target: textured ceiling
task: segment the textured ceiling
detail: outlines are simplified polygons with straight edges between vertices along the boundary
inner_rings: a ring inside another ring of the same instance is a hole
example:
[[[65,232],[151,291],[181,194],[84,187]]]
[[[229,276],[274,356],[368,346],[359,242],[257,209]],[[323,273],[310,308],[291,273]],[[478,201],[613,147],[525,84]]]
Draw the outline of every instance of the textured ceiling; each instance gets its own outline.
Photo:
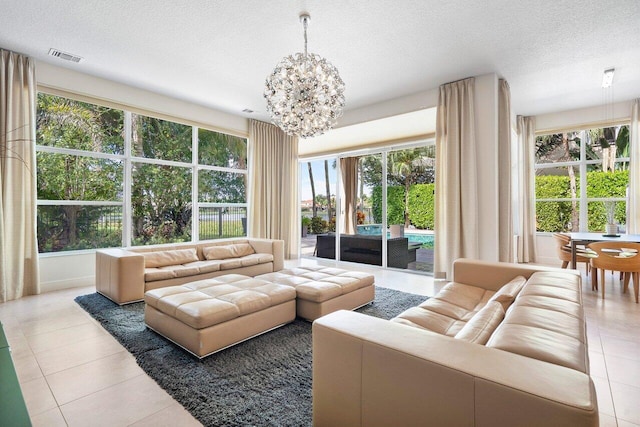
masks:
[[[240,115],[245,107],[257,111],[252,117],[265,119],[265,104],[262,94],[265,77],[283,56],[303,50],[302,27],[297,17],[302,10],[310,12],[309,50],[324,56],[337,67],[346,83],[347,111],[433,88],[444,83],[471,76],[495,72],[510,83],[514,113],[532,115],[603,104],[602,70],[615,66],[614,93],[616,102],[640,97],[640,0],[547,0],[525,1],[503,0],[455,0],[445,1],[417,0],[192,0],[186,1],[164,0],[0,0],[0,47],[27,54],[39,60]],[[51,47],[85,57],[83,63],[75,64],[46,55]]]

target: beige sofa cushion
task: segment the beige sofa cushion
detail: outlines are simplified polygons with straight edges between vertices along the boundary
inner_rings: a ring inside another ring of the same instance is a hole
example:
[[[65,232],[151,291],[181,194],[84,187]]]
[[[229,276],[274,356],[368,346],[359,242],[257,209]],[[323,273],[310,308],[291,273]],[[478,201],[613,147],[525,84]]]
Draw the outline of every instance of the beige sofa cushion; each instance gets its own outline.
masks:
[[[478,287],[453,282],[448,284],[435,296],[425,301],[417,307],[412,307],[391,320],[395,322],[428,330],[452,337],[456,335],[472,317],[485,306],[494,292]]]
[[[569,336],[554,331],[533,326],[508,323],[502,323],[487,343],[486,347],[492,347],[573,369],[588,374],[588,360],[586,346],[578,340]]]
[[[417,307],[412,307],[390,321],[417,328],[426,330],[451,337],[455,336],[464,326],[466,322],[459,320],[428,310]]]
[[[206,260],[220,260],[232,258],[238,258],[256,253],[255,251],[249,243],[239,243],[237,244],[213,246],[203,248],[203,254]]]
[[[487,342],[504,317],[505,313],[503,305],[499,302],[495,301],[491,301],[471,318],[459,332],[455,336],[456,339],[461,339],[466,341],[483,345]]]
[[[190,249],[168,250],[153,252],[144,252],[140,253],[144,256],[145,262],[145,268],[152,268],[179,265],[191,262],[198,261],[198,259],[195,248]]]
[[[524,286],[527,280],[524,276],[517,276],[509,282],[500,288],[490,299],[490,301],[495,301],[501,304],[506,311],[513,302],[520,292]]]
[[[492,347],[574,369],[584,373],[589,373],[586,332],[581,299],[581,283],[579,278],[568,272],[540,272],[534,273],[507,312],[504,319],[486,344],[487,347]]]

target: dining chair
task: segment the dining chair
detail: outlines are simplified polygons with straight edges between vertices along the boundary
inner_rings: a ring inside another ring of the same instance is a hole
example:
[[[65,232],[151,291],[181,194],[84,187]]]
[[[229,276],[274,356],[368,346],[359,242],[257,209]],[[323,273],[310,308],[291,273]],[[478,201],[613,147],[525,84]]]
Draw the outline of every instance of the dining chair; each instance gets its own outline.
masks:
[[[596,242],[588,244],[587,247],[596,253],[597,257],[591,258],[592,276],[592,290],[598,290],[598,271],[600,271],[601,291],[602,297],[604,300],[605,288],[605,270],[623,273],[623,292],[627,291],[629,284],[629,280],[633,281],[635,300],[638,304],[639,283],[640,275],[640,243],[633,243],[608,241],[606,242]]]
[[[567,268],[571,261],[572,256],[571,253],[571,237],[568,235],[560,233],[554,233],[553,236],[556,242],[557,255],[562,262],[562,269]],[[576,248],[576,263],[585,263],[586,274],[589,275],[590,269],[590,259],[596,255],[591,250]]]

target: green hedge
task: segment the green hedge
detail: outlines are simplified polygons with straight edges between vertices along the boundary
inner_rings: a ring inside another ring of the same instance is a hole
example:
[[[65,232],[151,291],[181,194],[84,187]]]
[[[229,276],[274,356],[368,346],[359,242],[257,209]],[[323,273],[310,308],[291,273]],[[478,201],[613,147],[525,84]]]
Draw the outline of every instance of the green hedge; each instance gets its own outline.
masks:
[[[570,222],[571,222],[572,202],[536,202],[536,211],[537,231],[551,232],[564,231],[569,231],[571,227]],[[570,185],[570,179],[566,176],[551,176],[536,176],[535,184],[536,196],[537,199],[546,198],[571,198]]]
[[[404,224],[404,186],[389,186],[387,189],[387,224]],[[375,223],[382,223],[382,187],[377,186],[373,188],[372,195],[372,208]]]
[[[628,170],[609,172],[597,171],[587,172],[587,198],[624,197],[628,181]],[[545,202],[539,201],[536,206],[537,231],[547,232],[570,231],[571,225],[572,202]],[[537,176],[535,180],[536,186],[536,198],[571,198],[569,176]],[[588,202],[588,230],[595,231],[604,230],[607,222],[605,206],[603,202]],[[626,207],[624,202],[617,202],[615,217],[618,224],[626,224]],[[579,179],[576,186],[578,195],[580,191]]]
[[[416,228],[434,230],[434,219],[435,215],[434,210],[434,204],[435,198],[434,194],[435,188],[435,184],[416,184],[410,188],[409,195],[409,217],[411,222]]]
[[[419,229],[434,229],[434,184],[417,184],[410,187],[409,194],[409,218],[412,225]],[[404,214],[405,190],[403,186],[389,186],[387,190],[388,201],[387,206],[387,224],[404,224]],[[379,185],[373,188],[372,197],[372,209],[375,223],[382,223],[382,189]]]
[[[587,196],[591,198],[608,197],[625,197],[629,178],[629,173],[627,169],[622,171],[606,172],[601,171],[589,172],[587,175]],[[607,222],[606,208],[603,202],[590,202],[588,205],[589,230],[594,231],[604,230]],[[626,224],[626,202],[617,202],[615,208],[615,221],[619,224]]]

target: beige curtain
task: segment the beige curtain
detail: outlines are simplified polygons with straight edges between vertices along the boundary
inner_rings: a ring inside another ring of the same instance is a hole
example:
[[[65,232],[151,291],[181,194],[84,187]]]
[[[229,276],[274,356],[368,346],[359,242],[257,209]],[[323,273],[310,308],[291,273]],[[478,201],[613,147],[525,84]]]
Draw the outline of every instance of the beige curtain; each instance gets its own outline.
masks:
[[[251,120],[248,144],[249,148],[249,168],[250,180],[249,203],[249,236],[259,238],[281,239],[285,241],[285,256],[288,260],[298,256],[301,230],[299,219],[300,212],[298,201],[298,138],[287,135],[276,126],[263,122]]]
[[[640,99],[635,99],[632,106],[630,133],[630,157],[629,176],[628,205],[627,232],[631,234],[640,234]]]
[[[36,86],[34,61],[30,58],[8,51],[0,49],[0,282],[0,303],[25,296],[39,293],[38,253],[36,227],[36,205],[37,201],[36,180],[35,137],[36,115]]]
[[[535,242],[536,228],[535,223],[536,219],[535,206],[535,181],[534,158],[535,136],[535,123],[533,117],[529,117],[517,116],[517,123],[518,147],[518,169],[519,173],[518,180],[518,187],[519,235],[517,251],[518,255],[518,262],[523,263],[535,262]]]
[[[356,230],[356,203],[358,179],[358,158],[355,157],[340,158],[340,164],[342,179],[344,194],[344,233],[349,234],[355,234]]]
[[[450,274],[453,261],[460,257],[479,258],[478,237],[478,200],[475,132],[474,117],[474,77],[464,80],[446,84],[440,87],[437,113],[436,134],[436,175],[435,228],[436,232],[434,274],[435,278],[444,278]]]
[[[499,247],[499,261],[506,262],[513,262],[513,223],[512,208],[511,185],[512,180],[511,173],[511,118],[510,89],[508,84],[505,80],[499,79],[498,107],[498,173],[499,209],[498,213],[499,217]]]

